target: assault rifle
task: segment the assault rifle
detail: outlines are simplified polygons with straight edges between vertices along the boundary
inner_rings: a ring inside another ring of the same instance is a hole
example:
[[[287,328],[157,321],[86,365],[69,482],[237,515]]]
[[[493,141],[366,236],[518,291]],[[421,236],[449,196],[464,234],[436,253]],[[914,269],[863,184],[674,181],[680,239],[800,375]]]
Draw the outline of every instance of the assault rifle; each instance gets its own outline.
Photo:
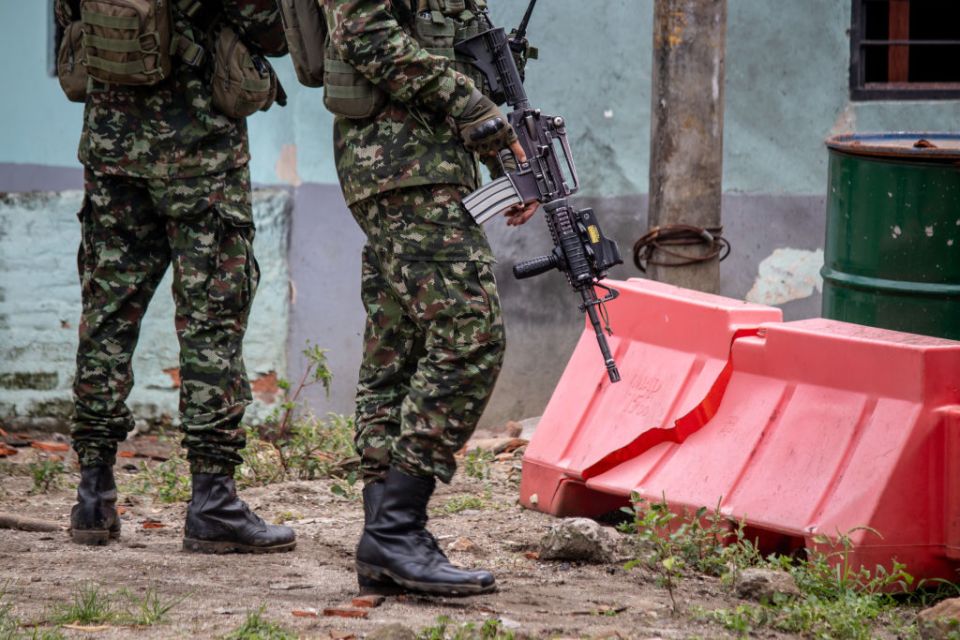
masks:
[[[523,261],[512,267],[517,280],[531,277],[556,269],[564,273],[572,287],[581,297],[580,311],[586,312],[595,331],[609,378],[614,383],[621,379],[603,329],[612,334],[603,304],[619,296],[619,291],[600,284],[608,269],[623,262],[616,242],[604,236],[592,209],[575,209],[567,198],[579,191],[579,181],[567,138],[564,119],[559,116],[549,116],[530,106],[513,54],[525,55],[527,47],[525,34],[536,0],[531,0],[520,26],[508,37],[503,28],[493,28],[486,13],[480,17],[487,28],[479,34],[456,44],[456,51],[484,74],[493,100],[499,104],[506,103],[511,109],[507,117],[516,132],[528,160],[520,164],[507,152],[499,158],[505,174],[466,197],[463,202],[477,222],[482,223],[513,206],[536,200],[542,204],[555,247],[550,254]],[[597,287],[605,293],[601,299],[597,295]]]

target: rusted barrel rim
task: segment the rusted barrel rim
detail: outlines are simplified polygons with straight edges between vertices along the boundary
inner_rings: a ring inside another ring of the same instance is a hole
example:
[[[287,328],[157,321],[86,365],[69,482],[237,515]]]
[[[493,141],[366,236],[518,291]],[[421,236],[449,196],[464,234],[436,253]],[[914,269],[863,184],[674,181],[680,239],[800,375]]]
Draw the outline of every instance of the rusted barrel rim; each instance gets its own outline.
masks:
[[[825,143],[829,149],[853,155],[895,158],[910,160],[960,160],[960,133],[934,132],[888,132],[884,133],[852,133],[836,135],[827,139]]]

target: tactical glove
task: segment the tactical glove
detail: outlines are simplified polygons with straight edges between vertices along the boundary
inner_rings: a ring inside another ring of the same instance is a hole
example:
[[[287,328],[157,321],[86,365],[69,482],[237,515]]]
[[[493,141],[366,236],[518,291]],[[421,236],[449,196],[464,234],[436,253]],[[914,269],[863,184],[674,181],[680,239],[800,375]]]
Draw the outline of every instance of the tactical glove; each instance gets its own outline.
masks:
[[[465,109],[458,115],[454,117],[457,128],[466,148],[482,155],[489,155],[496,154],[499,150],[507,148],[518,139],[516,134],[503,113],[492,101],[476,89],[469,100]]]

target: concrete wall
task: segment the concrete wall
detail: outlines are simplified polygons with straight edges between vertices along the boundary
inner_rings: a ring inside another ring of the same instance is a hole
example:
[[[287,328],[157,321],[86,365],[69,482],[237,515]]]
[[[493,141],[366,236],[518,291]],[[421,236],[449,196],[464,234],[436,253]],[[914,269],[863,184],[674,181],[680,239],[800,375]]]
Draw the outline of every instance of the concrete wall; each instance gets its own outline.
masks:
[[[38,418],[66,419],[72,411],[71,388],[74,373],[80,300],[76,261],[79,231],[76,215],[84,198],[81,190],[3,195],[0,199],[0,393],[0,415],[6,422],[33,421]],[[278,397],[277,376],[286,374],[286,354],[283,341],[289,322],[288,270],[287,266],[290,196],[286,191],[276,189],[255,191],[254,210],[258,230],[254,247],[261,269],[261,283],[244,345],[245,358],[257,399],[248,412],[252,420],[264,417]],[[135,388],[130,399],[130,407],[141,418],[176,422],[179,379],[178,348],[173,322],[174,314],[170,273],[166,274],[145,317],[140,342],[134,358]]]
[[[722,266],[722,294],[782,305],[788,318],[814,316],[820,311],[817,269],[822,258],[826,153],[821,141],[834,132],[879,130],[942,130],[955,128],[960,112],[960,101],[851,103],[848,90],[850,0],[806,0],[778,3],[761,0],[738,0],[729,2],[723,216],[735,252]],[[566,115],[584,187],[584,203],[592,205],[625,254],[645,229],[648,179],[652,0],[556,0],[539,4],[529,33],[542,55],[529,69],[528,91],[540,107]],[[259,184],[292,186],[295,193],[288,260],[293,292],[288,334],[274,333],[273,341],[287,341],[290,377],[302,370],[299,352],[307,339],[328,347],[335,375],[332,397],[314,396],[315,410],[349,411],[359,357],[362,316],[358,295],[359,252],[363,239],[350,218],[336,184],[331,151],[331,118],[323,109],[318,92],[298,86],[288,60],[276,64],[291,98],[290,106],[251,118],[254,180]],[[47,18],[44,2],[0,2],[0,55],[19,64],[7,66],[14,98],[0,103],[0,190],[59,189],[79,183],[75,159],[81,108],[62,99],[55,79],[46,76],[47,55],[37,31]],[[575,299],[557,273],[519,284],[508,274],[511,263],[548,248],[545,225],[536,219],[520,230],[508,229],[498,220],[487,227],[500,262],[498,273],[507,315],[509,348],[505,370],[485,420],[491,422],[540,413],[582,326]],[[516,25],[525,3],[494,0],[494,18],[501,24]],[[620,278],[639,275],[629,261],[613,273]],[[66,235],[61,244],[67,254],[74,250]]]

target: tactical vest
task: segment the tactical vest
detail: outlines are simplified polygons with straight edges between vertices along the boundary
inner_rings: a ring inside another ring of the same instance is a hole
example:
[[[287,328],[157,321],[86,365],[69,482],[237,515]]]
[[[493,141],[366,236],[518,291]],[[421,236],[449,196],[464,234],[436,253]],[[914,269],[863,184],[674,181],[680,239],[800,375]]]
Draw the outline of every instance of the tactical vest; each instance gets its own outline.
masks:
[[[460,60],[455,52],[455,44],[478,34],[484,27],[480,20],[480,12],[486,10],[486,0],[401,0],[412,4],[404,6],[397,2],[393,3],[399,14],[396,17],[402,28],[431,54],[452,60],[454,68],[473,79],[479,88],[483,88],[485,81],[481,73],[465,60]],[[323,75],[324,103],[327,109],[335,115],[358,119],[373,117],[383,108],[388,98],[387,94],[373,84],[350,64],[342,59],[328,36],[326,40]],[[331,12],[326,11],[327,20],[332,18]]]
[[[173,74],[173,57],[192,67],[210,64],[214,107],[229,117],[240,118],[268,108],[276,101],[284,103],[283,92],[271,67],[265,59],[251,52],[236,32],[222,22],[222,2],[209,0],[79,0],[80,19],[66,29],[58,57],[58,75],[64,92],[71,101],[85,102],[89,77],[104,83],[127,86],[149,86],[163,82]]]

